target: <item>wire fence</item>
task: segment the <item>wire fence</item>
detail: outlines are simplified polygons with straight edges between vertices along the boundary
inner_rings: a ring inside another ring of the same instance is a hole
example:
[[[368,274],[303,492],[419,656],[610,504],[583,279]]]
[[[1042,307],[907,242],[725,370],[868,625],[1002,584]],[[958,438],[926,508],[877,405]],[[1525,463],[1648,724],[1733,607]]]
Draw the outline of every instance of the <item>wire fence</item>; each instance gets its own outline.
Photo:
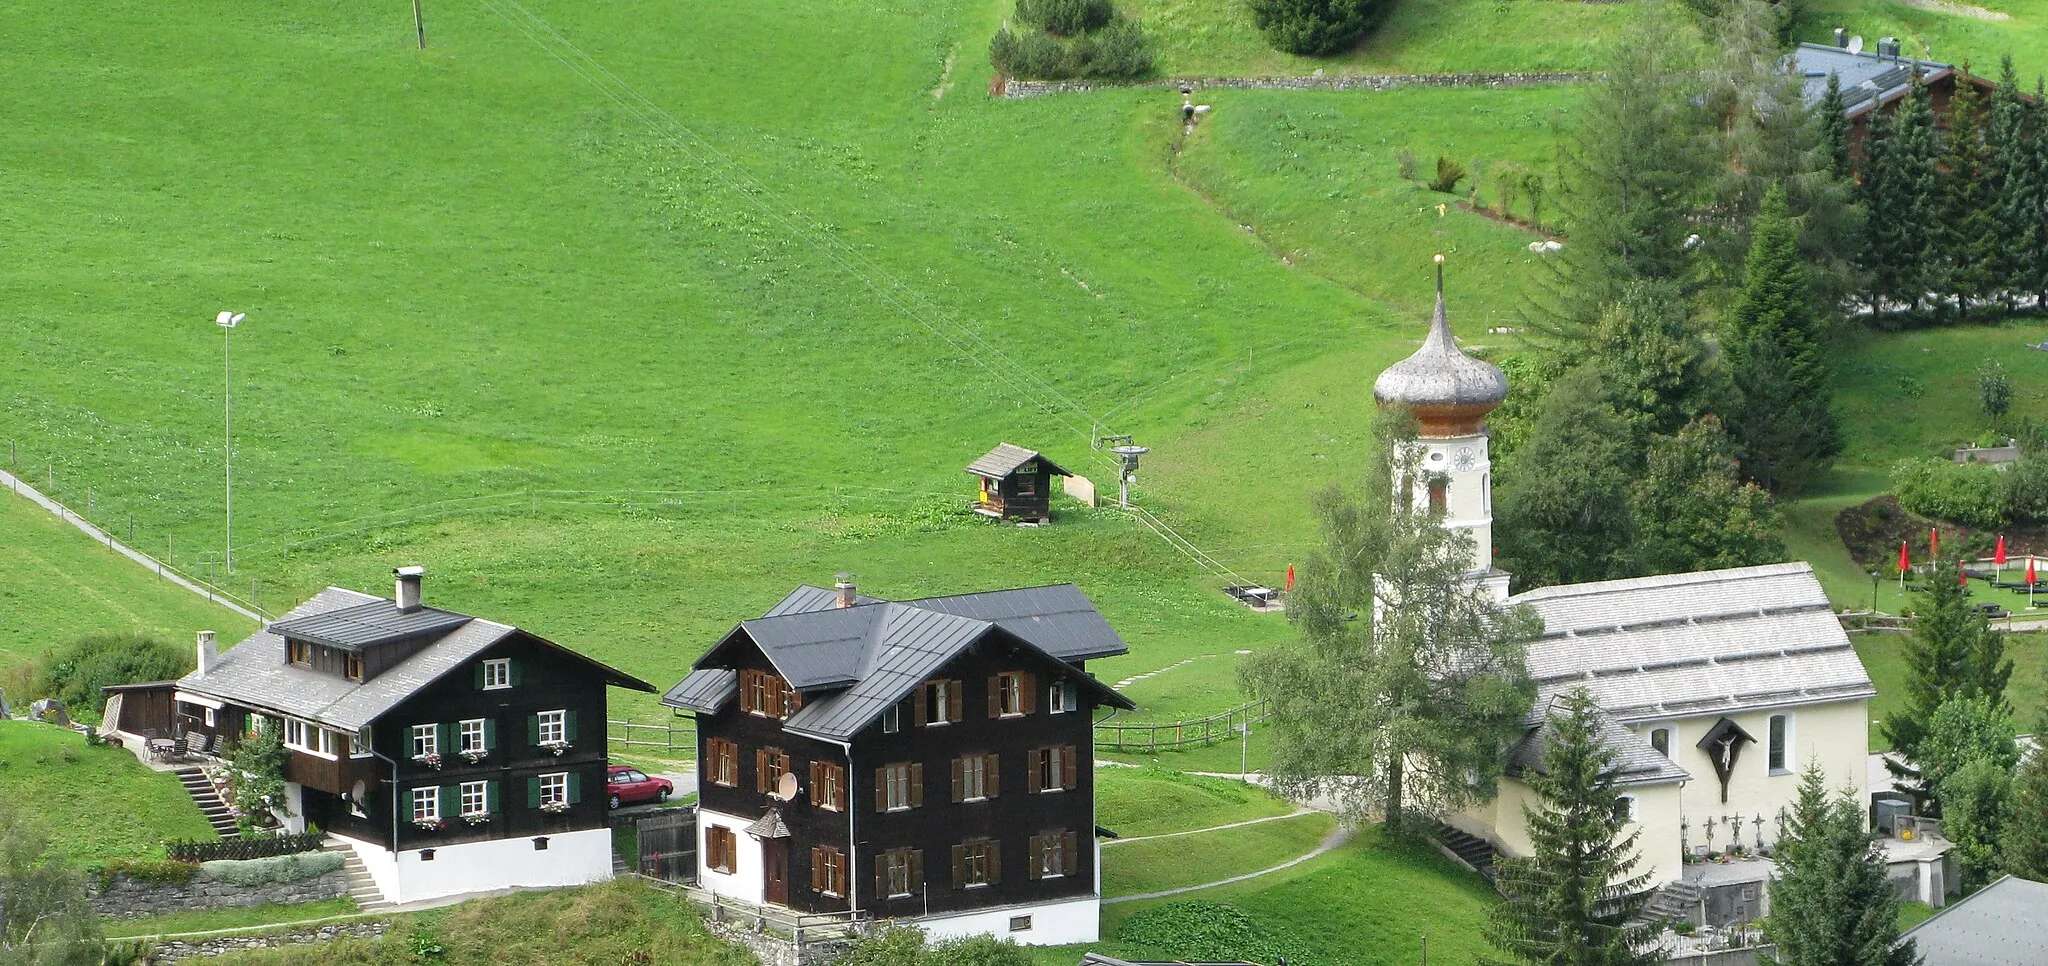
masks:
[[[1204,718],[1171,723],[1154,724],[1103,722],[1095,725],[1095,746],[1097,750],[1134,751],[1152,752],[1178,750],[1193,746],[1209,746],[1220,740],[1236,740],[1252,725],[1266,720],[1272,713],[1270,702],[1259,700]]]

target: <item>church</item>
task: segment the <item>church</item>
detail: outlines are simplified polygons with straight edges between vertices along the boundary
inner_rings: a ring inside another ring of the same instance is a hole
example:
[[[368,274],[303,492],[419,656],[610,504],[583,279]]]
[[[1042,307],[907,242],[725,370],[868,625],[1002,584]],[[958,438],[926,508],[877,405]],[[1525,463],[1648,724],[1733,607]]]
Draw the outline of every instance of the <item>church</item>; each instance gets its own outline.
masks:
[[[1417,422],[1419,455],[1432,483],[1410,497],[1475,537],[1467,578],[1505,607],[1526,606],[1543,620],[1544,631],[1528,648],[1526,665],[1539,690],[1522,741],[1509,750],[1497,797],[1444,820],[1454,838],[1474,837],[1502,855],[1526,856],[1531,845],[1522,809],[1538,800],[1525,778],[1539,767],[1549,707],[1564,694],[1585,687],[1603,711],[1602,738],[1614,750],[1618,782],[1638,841],[1638,872],[1650,873],[1652,887],[1682,896],[1673,918],[1722,922],[1759,918],[1771,866],[1756,860],[1708,861],[1711,854],[1768,852],[1780,835],[1806,765],[1818,763],[1831,790],[1852,789],[1860,801],[1868,797],[1868,703],[1876,691],[1810,566],[1801,562],[1545,587],[1510,595],[1509,576],[1492,562],[1492,480],[1486,419],[1505,399],[1509,383],[1500,368],[1461,352],[1448,322],[1438,255],[1437,299],[1431,327],[1420,350],[1378,375],[1373,392],[1379,407],[1406,406]],[[1716,909],[1701,909],[1711,891]]]

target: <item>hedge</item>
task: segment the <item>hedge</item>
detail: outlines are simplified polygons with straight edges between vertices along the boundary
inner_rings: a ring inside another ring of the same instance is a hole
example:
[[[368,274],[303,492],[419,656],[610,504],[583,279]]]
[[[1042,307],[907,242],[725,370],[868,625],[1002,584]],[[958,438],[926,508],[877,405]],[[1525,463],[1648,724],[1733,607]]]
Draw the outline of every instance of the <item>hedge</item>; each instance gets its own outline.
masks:
[[[1902,506],[1919,515],[1978,529],[1995,529],[2007,522],[2006,485],[2002,474],[1990,464],[1959,463],[1937,458],[1919,458],[1899,461],[1892,470],[1893,491]]]
[[[341,868],[345,858],[340,852],[312,852],[246,860],[217,860],[200,863],[199,868],[203,878],[243,886],[257,886],[271,884],[286,884],[313,879]]]

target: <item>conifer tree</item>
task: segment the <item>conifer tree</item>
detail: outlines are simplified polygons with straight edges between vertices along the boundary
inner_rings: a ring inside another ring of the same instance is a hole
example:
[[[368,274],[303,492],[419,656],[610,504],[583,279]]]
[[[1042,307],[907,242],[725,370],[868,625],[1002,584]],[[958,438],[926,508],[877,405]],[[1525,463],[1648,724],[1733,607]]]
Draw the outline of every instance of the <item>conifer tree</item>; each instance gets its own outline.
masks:
[[[1662,961],[1648,924],[1630,924],[1644,904],[1650,874],[1637,871],[1639,831],[1630,830],[1616,782],[1616,753],[1601,739],[1602,715],[1583,687],[1563,697],[1548,711],[1539,768],[1524,778],[1541,797],[1538,806],[1522,806],[1531,842],[1530,856],[1503,861],[1497,883],[1505,899],[1490,912],[1486,937],[1507,959],[1487,962],[1544,966],[1643,966]]]
[[[2036,881],[2048,881],[2048,753],[2037,751],[2018,769],[2013,782],[2010,813],[2006,821],[2001,842],[2001,865],[2011,874]],[[2036,734],[2048,733],[2048,720],[2034,730]]]
[[[1939,215],[1936,220],[1936,250],[1930,253],[1940,272],[1941,290],[1947,297],[1937,302],[1937,311],[1953,311],[1959,318],[1968,316],[1975,304],[1997,290],[2000,245],[1994,159],[1988,134],[1985,98],[1973,83],[1959,82],[1954,89],[1939,165]]]
[[[1731,444],[1716,417],[1706,413],[1672,436],[1652,437],[1645,473],[1629,487],[1638,539],[1638,552],[1644,572],[1658,574],[1739,567],[1781,562],[1787,558],[1779,516],[1767,492],[1756,485],[1742,481]]]
[[[1868,833],[1863,807],[1848,793],[1831,798],[1826,791],[1824,775],[1816,763],[1803,771],[1800,790],[1773,854],[1778,875],[1770,884],[1772,914],[1766,922],[1766,935],[1776,946],[1779,966],[1915,966],[1919,959],[1912,941],[1898,942],[1898,895],[1889,880],[1882,850]]]
[[[2044,220],[2038,215],[2043,201],[2032,158],[2032,117],[2023,98],[2011,57],[2006,55],[2001,62],[2000,81],[1992,93],[1987,134],[1993,169],[1994,213],[1998,238],[1994,284],[2009,311],[2016,295],[2031,294],[2036,262],[2048,257],[2042,242],[2035,240]]]
[[[1892,114],[1881,109],[1870,111],[1857,192],[1859,205],[1868,214],[1857,266],[1864,280],[1873,323],[1886,328],[1890,307],[1907,304],[1918,284],[1918,258],[1911,246],[1919,243],[1914,234],[1918,226],[1903,223],[1894,213],[1902,207],[1900,157],[1903,144]]]
[[[1805,270],[1798,251],[1797,229],[1786,210],[1785,194],[1774,185],[1766,196],[1754,226],[1742,287],[1731,309],[1724,338],[1727,363],[1735,383],[1737,402],[1728,419],[1728,430],[1743,456],[1745,474],[1774,492],[1796,492],[1822,474],[1841,449],[1840,432],[1831,411],[1832,384],[1825,327],[1813,309]]]
[[[1688,305],[1675,285],[1635,281],[1624,286],[1619,300],[1607,307],[1593,333],[1591,355],[1600,371],[1606,397],[1630,431],[1630,446],[1639,451],[1647,447],[1653,434],[1673,435],[1726,394],[1712,365],[1713,354]]]
[[[1824,95],[1816,110],[1815,121],[1819,131],[1819,141],[1835,178],[1844,184],[1849,184],[1853,176],[1849,123],[1846,114],[1846,102],[1841,90],[1839,74],[1830,72]]]
[[[1517,450],[1496,491],[1498,557],[1523,589],[1636,575],[1633,524],[1627,486],[1640,465],[1641,453],[1632,446],[1628,427],[1609,403],[1599,368],[1588,364],[1555,381],[1525,443]]]
[[[1927,269],[1935,253],[1930,249],[1936,238],[1934,225],[1941,214],[1938,169],[1942,143],[1932,107],[1931,94],[1923,78],[1915,71],[1906,97],[1901,100],[1894,122],[1898,145],[1891,159],[1894,181],[1890,197],[1893,207],[1883,211],[1872,208],[1867,212],[1873,223],[1879,221],[1896,222],[1900,237],[1895,250],[1904,261],[1902,277],[1909,287],[1905,304],[1917,314],[1939,276]]]
[[[2048,313],[2048,86],[2038,77],[2033,101],[2027,106],[2023,137],[2027,146],[2023,163],[2027,175],[2027,194],[2019,199],[2017,221],[2025,225],[2027,210],[2033,213],[2031,232],[2015,239],[2014,244],[2031,255],[2028,266],[2023,272],[2021,290],[2036,294],[2036,308]]]
[[[1916,616],[1905,650],[1907,670],[1902,707],[1885,718],[1880,728],[1891,749],[1915,761],[1941,707],[1958,698],[1986,698],[2005,708],[2005,690],[2014,665],[2004,654],[2004,636],[1990,628],[1986,617],[1971,606],[1953,565],[1937,562],[1923,588],[1915,592],[1913,605]],[[1894,769],[1921,798],[1933,791],[1912,772]]]

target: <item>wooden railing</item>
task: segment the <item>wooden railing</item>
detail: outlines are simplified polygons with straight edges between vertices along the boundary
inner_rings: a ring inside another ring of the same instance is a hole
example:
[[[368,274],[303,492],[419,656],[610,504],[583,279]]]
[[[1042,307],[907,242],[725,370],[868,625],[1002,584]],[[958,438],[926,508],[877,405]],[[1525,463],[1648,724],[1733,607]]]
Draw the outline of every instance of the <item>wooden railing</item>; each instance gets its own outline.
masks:
[[[683,752],[694,754],[698,745],[694,719],[679,719],[672,723],[639,723],[621,720],[607,720],[607,740],[610,745],[640,747],[663,750],[667,753]]]
[[[1153,752],[1211,745],[1219,741],[1237,739],[1244,728],[1270,717],[1272,710],[1269,702],[1260,700],[1205,718],[1178,722],[1153,724],[1117,722],[1113,719],[1095,725],[1095,746],[1097,750]]]
[[[740,925],[758,933],[773,933],[799,946],[805,942],[860,934],[870,920],[865,912],[804,913],[781,907],[754,904],[715,894],[698,886],[655,878],[638,873],[628,873],[660,887],[678,892],[697,904],[707,907],[707,919]]]

